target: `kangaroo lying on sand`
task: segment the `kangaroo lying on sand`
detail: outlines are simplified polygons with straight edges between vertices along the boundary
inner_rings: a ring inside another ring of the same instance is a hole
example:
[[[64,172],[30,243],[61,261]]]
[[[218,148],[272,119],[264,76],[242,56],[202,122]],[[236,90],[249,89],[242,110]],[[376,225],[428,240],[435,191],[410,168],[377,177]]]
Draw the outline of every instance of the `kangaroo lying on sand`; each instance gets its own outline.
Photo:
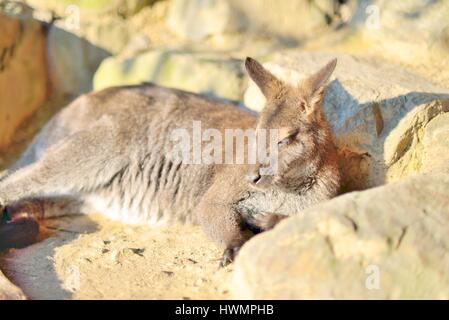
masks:
[[[257,61],[247,57],[245,64],[248,73],[266,97],[266,106],[258,118],[250,112],[228,103],[179,90],[164,88],[149,84],[112,88],[81,96],[51,119],[38,135],[19,161],[0,178],[0,209],[2,213],[0,228],[0,249],[25,246],[35,241],[39,228],[38,219],[79,213],[100,212],[125,221],[148,223],[192,222],[200,224],[206,233],[224,249],[222,266],[232,261],[239,249],[257,231],[269,230],[282,218],[337,195],[340,179],[336,153],[328,123],[321,109],[326,84],[336,65],[336,59],[330,62],[315,74],[293,87],[284,83],[262,67]],[[186,164],[181,161],[174,161],[165,151],[172,131],[179,128],[192,128],[192,121],[201,121],[202,128],[214,128],[221,132],[228,129],[278,130],[277,153],[278,160],[276,173],[263,174],[264,163],[224,164]],[[24,210],[25,203],[33,203],[38,210]]]

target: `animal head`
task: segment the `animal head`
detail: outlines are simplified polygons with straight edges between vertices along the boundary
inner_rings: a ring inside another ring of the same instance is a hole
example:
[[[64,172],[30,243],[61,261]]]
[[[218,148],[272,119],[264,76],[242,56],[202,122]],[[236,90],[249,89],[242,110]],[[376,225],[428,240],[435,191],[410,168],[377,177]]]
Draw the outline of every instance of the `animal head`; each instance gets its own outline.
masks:
[[[245,66],[250,76],[260,89],[266,98],[266,104],[259,117],[256,130],[258,133],[263,129],[268,131],[273,129],[277,130],[277,168],[273,171],[268,170],[269,174],[264,174],[263,168],[268,164],[260,162],[251,165],[247,174],[247,178],[254,187],[262,189],[271,186],[275,186],[295,192],[311,179],[330,157],[334,157],[335,150],[329,125],[322,111],[322,104],[328,80],[335,68],[337,60],[332,60],[316,73],[294,85],[289,85],[277,78],[254,59],[246,58]]]

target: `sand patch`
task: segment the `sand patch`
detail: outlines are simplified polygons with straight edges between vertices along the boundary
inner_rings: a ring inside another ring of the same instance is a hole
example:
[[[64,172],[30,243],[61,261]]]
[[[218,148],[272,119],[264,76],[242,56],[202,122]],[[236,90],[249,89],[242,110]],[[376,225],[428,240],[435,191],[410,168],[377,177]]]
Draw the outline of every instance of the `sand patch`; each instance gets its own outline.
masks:
[[[36,244],[21,250],[14,250],[3,256],[1,261],[2,269],[9,278],[24,291],[30,299],[224,299],[229,298],[227,284],[233,266],[222,269],[218,267],[221,251],[204,235],[199,227],[191,226],[149,227],[145,226],[131,226],[108,220],[100,216],[64,218],[48,222],[48,229],[54,231],[54,235]]]

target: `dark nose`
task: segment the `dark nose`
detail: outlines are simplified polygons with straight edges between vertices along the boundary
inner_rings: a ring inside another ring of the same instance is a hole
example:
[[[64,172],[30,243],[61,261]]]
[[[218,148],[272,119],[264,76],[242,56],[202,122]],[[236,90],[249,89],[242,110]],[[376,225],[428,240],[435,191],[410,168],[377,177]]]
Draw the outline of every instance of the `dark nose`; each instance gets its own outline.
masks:
[[[260,173],[258,172],[254,172],[256,173],[251,173],[247,174],[247,180],[251,183],[256,184],[260,181],[261,177]]]

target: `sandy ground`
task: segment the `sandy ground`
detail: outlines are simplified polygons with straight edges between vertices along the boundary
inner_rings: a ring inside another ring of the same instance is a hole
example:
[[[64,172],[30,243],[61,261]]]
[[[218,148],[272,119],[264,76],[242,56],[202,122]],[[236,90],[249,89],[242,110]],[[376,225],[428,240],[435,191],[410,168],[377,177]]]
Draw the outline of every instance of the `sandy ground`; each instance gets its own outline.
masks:
[[[221,252],[205,236],[199,227],[191,226],[152,227],[126,225],[108,220],[98,215],[92,215],[58,219],[47,222],[46,229],[54,233],[49,237],[36,244],[21,250],[14,250],[2,256],[0,262],[1,268],[10,279],[23,290],[30,299],[228,299],[227,284],[232,271],[232,266],[225,268],[218,268]]]

